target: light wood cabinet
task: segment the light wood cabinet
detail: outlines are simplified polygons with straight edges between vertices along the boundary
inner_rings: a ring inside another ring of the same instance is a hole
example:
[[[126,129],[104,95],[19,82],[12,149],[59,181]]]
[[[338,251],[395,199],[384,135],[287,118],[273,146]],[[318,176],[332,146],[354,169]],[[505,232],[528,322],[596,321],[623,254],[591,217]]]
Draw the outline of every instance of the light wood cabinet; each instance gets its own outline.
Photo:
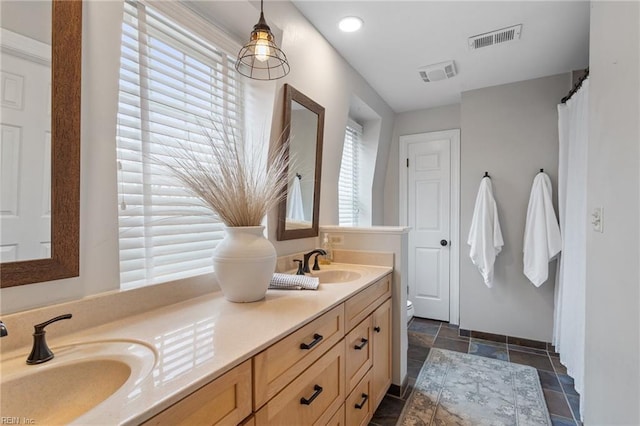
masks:
[[[236,425],[251,414],[251,385],[252,381],[251,374],[251,361],[248,360],[196,391],[144,423],[145,426],[158,425],[176,426],[181,425]]]
[[[343,303],[309,322],[258,354],[193,393],[146,422],[145,425],[240,425],[244,426],[301,425],[358,426],[368,424],[391,383],[391,275],[389,274],[354,295]]]
[[[391,383],[392,375],[392,318],[391,314],[392,308],[391,299],[387,299],[384,303],[375,310],[372,315],[373,331],[373,340],[372,344],[373,354],[372,377],[372,389],[374,406],[378,406],[384,397]]]

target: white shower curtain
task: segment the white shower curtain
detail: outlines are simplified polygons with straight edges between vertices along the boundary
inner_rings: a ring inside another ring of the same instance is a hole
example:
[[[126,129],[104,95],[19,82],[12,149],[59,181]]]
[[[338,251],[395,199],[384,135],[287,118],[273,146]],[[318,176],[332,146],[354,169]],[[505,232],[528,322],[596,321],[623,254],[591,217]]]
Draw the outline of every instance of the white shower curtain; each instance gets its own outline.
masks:
[[[588,95],[589,81],[585,80],[581,87],[567,103],[558,105],[559,122],[559,172],[558,185],[559,219],[563,242],[555,288],[554,327],[553,343],[560,354],[561,363],[565,365],[570,376],[574,378],[576,391],[580,394],[580,410],[583,411],[584,391],[585,319],[586,250],[587,214],[587,156],[588,134]]]

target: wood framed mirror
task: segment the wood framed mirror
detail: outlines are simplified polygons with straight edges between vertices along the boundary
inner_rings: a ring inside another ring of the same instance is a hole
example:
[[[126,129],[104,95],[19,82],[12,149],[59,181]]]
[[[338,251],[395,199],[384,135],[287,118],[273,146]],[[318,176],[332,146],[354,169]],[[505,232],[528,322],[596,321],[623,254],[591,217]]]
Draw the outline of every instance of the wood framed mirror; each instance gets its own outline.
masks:
[[[82,0],[52,0],[50,6],[51,18],[50,73],[51,77],[50,92],[50,128],[50,162],[44,162],[45,177],[50,177],[50,191],[44,190],[46,201],[40,201],[49,208],[50,222],[50,241],[43,250],[43,256],[20,256],[14,253],[4,257],[0,266],[0,287],[4,288],[79,276],[80,165],[80,135],[82,20]],[[2,207],[2,220],[28,210],[20,205],[20,193],[16,196],[10,209]],[[2,54],[21,56],[21,43],[28,38],[13,30],[16,50],[8,49],[3,41]],[[6,167],[1,173],[17,173],[24,178],[15,181],[24,181],[29,178],[29,170],[17,170],[24,165],[7,162],[12,167]],[[3,236],[1,243],[3,254],[10,251],[18,252],[14,242]],[[20,74],[7,72],[3,67],[3,86],[7,75],[20,82]],[[3,132],[3,149],[10,145]],[[14,98],[21,100],[20,91],[14,90]],[[4,105],[9,93],[4,91],[2,100]],[[42,163],[29,165],[42,168]],[[42,2],[15,2],[25,4]],[[3,9],[9,4],[3,2]],[[3,35],[5,30],[3,21]]]
[[[319,221],[320,185],[321,181],[324,120],[325,111],[323,107],[288,84],[284,84],[284,127],[282,141],[288,141],[288,154],[292,161],[292,165],[286,172],[286,177],[288,184],[285,197],[279,205],[278,215],[277,236],[278,241],[318,236]]]

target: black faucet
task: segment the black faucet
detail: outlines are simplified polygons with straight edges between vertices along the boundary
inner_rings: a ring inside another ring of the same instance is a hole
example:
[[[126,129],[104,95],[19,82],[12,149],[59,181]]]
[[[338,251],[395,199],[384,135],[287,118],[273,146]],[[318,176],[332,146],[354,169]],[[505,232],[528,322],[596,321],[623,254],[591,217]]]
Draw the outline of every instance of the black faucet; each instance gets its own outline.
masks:
[[[51,323],[66,319],[72,318],[72,314],[66,314],[51,319],[40,324],[35,325],[33,335],[34,339],[31,353],[26,361],[27,364],[31,365],[43,363],[50,360],[55,356],[46,343],[45,335],[46,331],[43,329]]]
[[[310,273],[309,264],[309,260],[311,256],[315,254],[324,256],[327,254],[325,250],[321,249],[315,249],[303,255],[303,272],[308,273]],[[319,270],[320,269],[318,265],[317,256],[316,256],[314,265],[313,269],[315,270]]]
[[[8,335],[8,333],[7,329],[5,325],[1,320],[0,322],[0,337],[4,337]]]

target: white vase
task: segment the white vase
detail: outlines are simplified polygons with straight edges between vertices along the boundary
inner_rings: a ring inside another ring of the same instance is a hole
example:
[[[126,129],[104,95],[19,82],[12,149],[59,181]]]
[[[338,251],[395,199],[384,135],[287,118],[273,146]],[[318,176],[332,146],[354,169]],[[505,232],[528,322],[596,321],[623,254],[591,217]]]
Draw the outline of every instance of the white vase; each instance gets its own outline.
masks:
[[[219,285],[226,299],[233,302],[255,302],[264,298],[276,266],[276,252],[272,243],[264,237],[264,226],[248,226],[244,227],[225,227],[226,234],[224,239],[219,243],[214,251],[213,260],[214,271]]]

